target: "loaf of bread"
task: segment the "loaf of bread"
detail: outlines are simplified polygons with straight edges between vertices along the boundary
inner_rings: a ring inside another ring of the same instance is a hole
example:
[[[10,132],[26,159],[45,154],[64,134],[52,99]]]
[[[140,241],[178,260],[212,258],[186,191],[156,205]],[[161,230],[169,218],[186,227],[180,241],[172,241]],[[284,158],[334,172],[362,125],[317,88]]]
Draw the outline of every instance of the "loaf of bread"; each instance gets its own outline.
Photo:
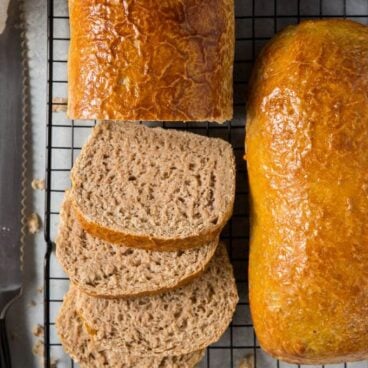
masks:
[[[85,292],[91,295],[106,297],[129,297],[156,294],[185,284],[189,282],[205,270],[217,247],[218,239],[200,247],[183,251],[171,252],[148,251],[136,248],[130,248],[120,244],[112,244],[91,236],[81,227],[76,218],[69,193],[67,191],[61,210],[61,218],[58,235],[56,242],[56,255],[60,263],[72,282]]]
[[[124,352],[118,349],[110,349],[106,347],[104,342],[96,343],[87,331],[76,309],[72,290],[65,297],[56,321],[56,329],[63,347],[68,354],[78,363],[81,368],[193,368],[203,358],[205,351],[203,350],[179,356],[146,356],[136,357],[128,355]]]
[[[144,249],[173,251],[197,247],[216,240],[232,213],[235,194],[235,161],[231,145],[223,140],[180,131],[151,128],[134,123],[114,122],[103,122],[97,125],[88,141],[84,146],[72,170],[72,195],[78,220],[87,232],[106,241]]]
[[[185,286],[159,295],[130,299],[111,299],[95,298],[74,289],[72,291],[78,313],[96,342],[110,349],[120,349],[129,355],[136,356],[178,356],[201,350],[218,340],[225,331],[230,323],[238,301],[238,296],[232,268],[224,244],[220,244],[206,271],[191,283]]]
[[[289,362],[305,364],[321,364],[368,359],[368,91],[368,27],[353,22],[341,20],[306,21],[298,26],[288,28],[275,37],[263,50],[256,65],[252,79],[247,116],[246,155],[249,175],[252,209],[249,282],[251,311],[258,340],[263,349],[275,357]]]
[[[90,0],[69,0],[69,6],[71,37],[68,65],[68,116],[73,119],[84,119],[146,121],[162,120],[181,121],[210,121],[223,122],[232,118],[232,77],[234,53],[234,0],[172,0],[168,1],[156,0],[149,1],[145,0],[97,2]]]

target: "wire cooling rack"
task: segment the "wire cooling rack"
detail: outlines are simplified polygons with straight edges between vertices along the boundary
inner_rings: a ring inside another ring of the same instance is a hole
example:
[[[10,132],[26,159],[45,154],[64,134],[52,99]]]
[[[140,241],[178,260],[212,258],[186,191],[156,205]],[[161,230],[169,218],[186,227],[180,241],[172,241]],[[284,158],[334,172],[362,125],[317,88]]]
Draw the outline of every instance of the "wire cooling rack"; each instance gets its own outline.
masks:
[[[244,148],[245,98],[248,80],[254,59],[267,40],[288,24],[295,24],[307,18],[350,18],[363,23],[368,24],[368,0],[236,0],[236,52],[234,70],[234,119],[229,123],[222,125],[206,123],[160,123],[167,128],[187,129],[199,134],[222,138],[232,143],[237,159],[237,189],[234,215],[223,233],[223,239],[227,244],[235,272],[240,298],[233,321],[221,340],[207,349],[206,355],[200,365],[201,368],[238,368],[245,357],[256,368],[292,368],[296,366],[277,361],[269,357],[260,349],[252,327],[247,296],[248,213],[247,196],[247,177],[245,165],[242,159]],[[58,359],[58,367],[78,367],[63,351],[55,330],[55,318],[69,284],[68,279],[56,261],[54,254],[54,243],[59,217],[59,208],[65,189],[70,186],[69,173],[75,159],[96,121],[86,121],[68,120],[64,112],[55,112],[55,107],[64,105],[67,97],[67,75],[66,68],[69,33],[67,0],[48,0],[48,91],[47,156],[46,176],[47,180],[45,222],[45,237],[47,244],[47,251],[45,259],[45,292],[44,296],[45,308],[45,367],[50,367],[51,360]],[[368,362],[337,365],[333,368],[368,368]]]

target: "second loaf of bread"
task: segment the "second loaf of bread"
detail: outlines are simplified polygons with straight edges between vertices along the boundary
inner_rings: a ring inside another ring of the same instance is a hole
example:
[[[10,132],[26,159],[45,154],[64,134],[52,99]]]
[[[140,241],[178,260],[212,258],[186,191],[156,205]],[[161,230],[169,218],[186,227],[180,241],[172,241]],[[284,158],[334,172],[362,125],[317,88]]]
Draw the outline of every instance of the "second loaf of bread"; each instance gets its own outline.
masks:
[[[299,364],[325,364],[364,359],[368,357],[368,153],[368,27],[350,21],[338,20],[307,21],[295,27],[288,28],[275,37],[262,52],[255,68],[249,102],[247,128],[247,157],[252,207],[249,280],[251,311],[256,333],[261,345],[267,352],[280,359]]]
[[[232,76],[234,53],[234,0],[193,0],[179,1],[145,0],[98,2],[90,0],[69,0],[71,35],[68,69],[69,95],[68,116],[74,119],[125,120],[214,121],[221,122],[232,119]]]

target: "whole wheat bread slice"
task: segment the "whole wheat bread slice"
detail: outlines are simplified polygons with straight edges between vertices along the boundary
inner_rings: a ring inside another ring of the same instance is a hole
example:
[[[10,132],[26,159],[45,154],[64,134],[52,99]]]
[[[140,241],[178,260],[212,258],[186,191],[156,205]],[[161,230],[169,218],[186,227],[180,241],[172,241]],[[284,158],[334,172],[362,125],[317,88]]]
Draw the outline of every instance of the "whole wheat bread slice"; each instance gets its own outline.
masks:
[[[149,355],[181,355],[200,350],[217,341],[225,331],[231,320],[238,300],[237,290],[231,265],[228,258],[225,246],[221,242],[214,256],[205,272],[191,283],[181,288],[170,291],[160,295],[131,299],[104,299],[91,297],[75,289],[73,297],[76,301],[77,310],[94,339],[99,343],[103,342],[107,348],[118,348],[130,355],[136,356]]]
[[[56,243],[56,255],[63,268],[73,283],[90,295],[108,297],[123,297],[154,294],[184,285],[204,271],[216,250],[218,239],[200,247],[183,251],[169,252],[152,251],[112,244],[99,239],[85,232],[76,219],[69,192],[67,192],[61,208],[59,231]]]
[[[81,368],[179,368],[192,368],[203,358],[204,350],[199,351],[180,356],[133,357],[118,349],[116,350],[106,348],[103,341],[99,344],[95,342],[87,332],[80,317],[76,312],[75,303],[72,296],[74,292],[70,292],[65,297],[56,321],[56,329],[65,351],[73,358],[75,362],[78,362]]]
[[[109,242],[120,243],[135,247],[158,250],[173,250],[197,247],[215,239],[228,220],[232,212],[235,192],[235,161],[231,145],[222,139],[210,138],[186,132],[148,127],[134,123],[102,122],[94,128],[93,133],[84,147],[72,170],[73,197],[77,216],[81,224],[88,232]]]

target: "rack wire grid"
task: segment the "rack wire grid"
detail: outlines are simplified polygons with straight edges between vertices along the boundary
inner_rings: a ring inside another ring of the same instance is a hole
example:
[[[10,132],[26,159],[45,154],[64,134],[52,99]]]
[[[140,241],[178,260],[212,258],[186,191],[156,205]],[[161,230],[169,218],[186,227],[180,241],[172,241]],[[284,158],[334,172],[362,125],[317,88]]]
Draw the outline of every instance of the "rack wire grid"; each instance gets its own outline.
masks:
[[[244,148],[245,104],[248,79],[254,61],[260,49],[275,33],[287,25],[296,23],[309,18],[350,18],[368,25],[368,0],[236,0],[236,51],[234,69],[234,118],[231,122],[221,125],[206,123],[161,123],[165,128],[187,129],[199,134],[222,138],[232,143],[237,158],[237,188],[234,215],[223,232],[222,237],[227,244],[235,272],[240,298],[233,321],[221,339],[207,349],[206,356],[200,364],[200,368],[238,368],[242,360],[247,357],[255,368],[292,368],[293,365],[274,360],[261,350],[254,333],[250,316],[247,293],[248,216],[247,191],[247,176],[245,164],[242,159]],[[65,293],[69,285],[68,279],[56,261],[53,250],[59,215],[60,204],[66,188],[70,187],[69,172],[78,154],[96,121],[86,121],[68,120],[64,112],[55,112],[55,105],[66,104],[56,98],[67,98],[67,53],[69,41],[69,28],[67,0],[48,0],[48,91],[47,156],[46,175],[47,181],[45,219],[45,238],[48,245],[45,260],[45,292],[44,296],[45,308],[45,367],[50,367],[51,358],[58,360],[58,367],[78,367],[64,352],[55,330],[55,318]],[[337,364],[334,368],[361,367],[368,368],[368,362]]]

